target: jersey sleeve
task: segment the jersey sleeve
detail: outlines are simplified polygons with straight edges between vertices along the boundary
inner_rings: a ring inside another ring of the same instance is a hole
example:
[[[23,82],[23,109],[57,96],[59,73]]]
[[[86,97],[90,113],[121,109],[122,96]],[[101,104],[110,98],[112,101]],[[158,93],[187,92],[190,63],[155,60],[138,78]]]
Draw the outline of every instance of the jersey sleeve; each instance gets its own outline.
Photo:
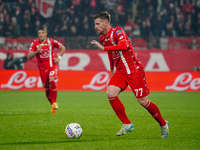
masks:
[[[115,31],[114,36],[115,39],[117,43],[120,43],[122,41],[126,41],[126,34],[124,30],[120,28],[119,29]]]
[[[53,46],[58,49],[58,47],[59,49],[62,44],[56,40],[51,39],[53,40],[51,40]]]
[[[122,50],[127,50],[127,45],[126,34],[123,29],[119,28],[119,29],[115,31],[114,36],[113,35],[116,45],[104,47],[104,50],[109,51],[116,50],[114,51],[119,50],[121,51]]]
[[[30,52],[35,52],[37,48],[36,47],[36,43],[33,41],[30,46],[29,51],[29,52],[32,51]]]

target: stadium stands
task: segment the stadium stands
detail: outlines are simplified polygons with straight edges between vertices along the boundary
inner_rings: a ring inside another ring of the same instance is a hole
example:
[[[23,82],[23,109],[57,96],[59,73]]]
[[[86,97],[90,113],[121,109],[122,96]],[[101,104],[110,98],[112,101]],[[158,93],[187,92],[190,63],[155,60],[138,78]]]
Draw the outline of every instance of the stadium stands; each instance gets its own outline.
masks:
[[[86,49],[95,48],[89,44],[89,40],[97,36],[94,30],[93,17],[98,11],[106,10],[112,15],[112,26],[121,26],[126,30],[130,38],[136,41],[135,45],[141,45],[141,50],[145,45],[145,48],[168,49],[169,46],[164,46],[161,44],[169,45],[168,41],[174,41],[170,39],[177,39],[176,42],[185,40],[178,40],[179,38],[184,39],[193,39],[185,46],[191,50],[193,45],[195,45],[195,49],[199,49],[199,41],[198,37],[200,36],[200,0],[132,0],[134,1],[126,0],[55,0],[50,2],[43,0],[18,0],[14,1],[10,0],[0,0],[0,37],[9,38],[37,37],[37,27],[43,25],[48,28],[48,36],[55,38],[65,38],[67,48],[74,49]]]

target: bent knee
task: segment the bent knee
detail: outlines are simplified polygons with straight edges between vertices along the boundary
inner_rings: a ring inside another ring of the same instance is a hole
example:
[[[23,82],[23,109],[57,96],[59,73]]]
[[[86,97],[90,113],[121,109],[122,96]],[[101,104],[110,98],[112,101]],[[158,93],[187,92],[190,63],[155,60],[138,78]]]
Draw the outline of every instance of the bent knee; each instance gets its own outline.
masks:
[[[137,100],[141,106],[142,105],[144,107],[145,107],[149,100],[147,96],[146,96],[142,98],[137,98]]]
[[[118,96],[118,95],[121,91],[122,90],[118,87],[114,86],[108,86],[107,91],[107,97],[113,97]]]
[[[118,95],[113,92],[114,91],[107,90],[107,96],[108,98],[117,96]]]
[[[55,80],[55,77],[49,77],[49,81],[51,81]]]

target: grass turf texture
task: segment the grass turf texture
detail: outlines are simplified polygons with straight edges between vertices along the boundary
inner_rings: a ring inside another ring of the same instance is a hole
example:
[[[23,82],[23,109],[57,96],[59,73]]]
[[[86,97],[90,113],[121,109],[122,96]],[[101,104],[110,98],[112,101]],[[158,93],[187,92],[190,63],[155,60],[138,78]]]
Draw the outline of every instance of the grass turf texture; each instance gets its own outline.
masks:
[[[119,137],[115,135],[118,130],[120,130],[122,124],[117,118],[108,101],[105,92],[74,92],[58,91],[58,98],[59,110],[57,110],[56,114],[51,114],[51,108],[45,97],[44,91],[0,91],[1,96],[0,101],[1,106],[0,113],[0,150],[9,149],[52,149],[57,150],[67,149],[72,150],[76,149],[85,150],[119,150],[150,149],[154,150],[177,149],[200,149],[200,93],[196,92],[152,92],[149,96],[150,99],[157,104],[164,118],[170,122],[170,133],[168,139],[160,139],[160,128],[158,124],[150,115],[147,111],[138,104],[134,96],[131,92],[122,92],[119,97],[120,97],[125,106],[127,114],[134,125],[135,130],[131,132]],[[77,122],[83,127],[83,136],[79,139],[69,139],[66,137],[64,132],[66,125],[73,122]]]

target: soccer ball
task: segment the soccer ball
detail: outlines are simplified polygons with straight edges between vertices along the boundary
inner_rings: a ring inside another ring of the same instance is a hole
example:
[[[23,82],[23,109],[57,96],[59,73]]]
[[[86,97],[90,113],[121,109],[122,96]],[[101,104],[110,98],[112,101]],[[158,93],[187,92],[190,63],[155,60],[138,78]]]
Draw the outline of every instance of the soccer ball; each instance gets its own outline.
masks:
[[[65,133],[67,137],[71,139],[72,138],[80,138],[82,134],[82,130],[81,126],[77,123],[71,123],[67,125],[65,129]]]

